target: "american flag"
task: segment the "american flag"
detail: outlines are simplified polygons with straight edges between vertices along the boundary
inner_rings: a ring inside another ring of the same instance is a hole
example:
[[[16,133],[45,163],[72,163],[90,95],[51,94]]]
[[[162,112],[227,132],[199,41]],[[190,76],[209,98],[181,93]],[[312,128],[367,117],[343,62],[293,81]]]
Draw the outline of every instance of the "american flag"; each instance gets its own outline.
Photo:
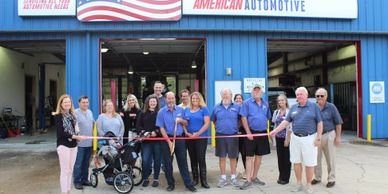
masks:
[[[77,7],[77,16],[78,20],[83,21],[176,21],[180,19],[182,10],[181,7],[182,5],[181,0],[78,0]]]

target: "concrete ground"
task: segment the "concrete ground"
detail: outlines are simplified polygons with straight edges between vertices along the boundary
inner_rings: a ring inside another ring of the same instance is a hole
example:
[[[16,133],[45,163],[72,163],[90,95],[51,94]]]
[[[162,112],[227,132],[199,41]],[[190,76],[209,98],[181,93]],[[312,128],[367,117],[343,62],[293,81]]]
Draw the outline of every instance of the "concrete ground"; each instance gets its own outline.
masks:
[[[59,165],[55,148],[55,134],[51,133],[43,135],[29,136],[27,135],[9,139],[0,140],[0,194],[9,194],[24,193],[43,194],[60,193],[59,184]],[[388,171],[388,140],[375,140],[371,143],[366,143],[363,140],[357,139],[355,134],[349,134],[345,133],[343,136],[343,144],[337,149],[336,186],[329,189],[325,187],[326,181],[323,181],[320,185],[313,186],[315,193],[320,194],[351,194],[355,193],[366,194],[383,194],[388,193],[388,181],[387,177]],[[271,154],[263,158],[262,166],[259,172],[259,178],[267,184],[264,186],[256,186],[244,191],[240,190],[229,185],[221,189],[216,187],[219,175],[218,160],[214,155],[214,149],[209,146],[207,156],[208,181],[211,187],[210,189],[204,189],[197,186],[199,193],[223,193],[228,192],[249,193],[253,192],[257,193],[280,194],[289,193],[295,184],[294,174],[292,173],[289,185],[280,185],[276,183],[278,174],[277,165],[276,150],[273,148]],[[161,185],[156,188],[150,187],[144,188],[140,186],[136,187],[130,192],[134,194],[146,192],[151,193],[189,193],[182,184],[182,181],[175,164],[174,173],[176,181],[176,189],[172,192],[167,192],[164,174],[162,173],[160,177]],[[97,188],[88,187],[81,191],[73,189],[72,192],[77,194],[86,193],[104,194],[109,193],[116,193],[113,187],[105,184],[101,175],[99,178],[99,184]],[[242,173],[243,169],[241,162],[238,163],[238,171]],[[323,178],[327,177],[327,173],[324,172]]]

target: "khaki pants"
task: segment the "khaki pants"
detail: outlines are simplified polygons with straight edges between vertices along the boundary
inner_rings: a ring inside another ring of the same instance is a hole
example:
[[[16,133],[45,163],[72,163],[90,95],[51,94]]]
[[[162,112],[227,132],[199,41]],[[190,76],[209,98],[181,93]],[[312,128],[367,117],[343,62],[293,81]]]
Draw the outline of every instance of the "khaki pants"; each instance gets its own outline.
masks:
[[[328,176],[328,182],[334,182],[335,180],[335,156],[336,148],[334,144],[335,137],[336,135],[335,130],[326,133],[322,135],[321,141],[321,145],[318,149],[317,165],[314,170],[315,174],[315,180],[321,181],[322,177],[322,152],[325,156],[327,166]]]

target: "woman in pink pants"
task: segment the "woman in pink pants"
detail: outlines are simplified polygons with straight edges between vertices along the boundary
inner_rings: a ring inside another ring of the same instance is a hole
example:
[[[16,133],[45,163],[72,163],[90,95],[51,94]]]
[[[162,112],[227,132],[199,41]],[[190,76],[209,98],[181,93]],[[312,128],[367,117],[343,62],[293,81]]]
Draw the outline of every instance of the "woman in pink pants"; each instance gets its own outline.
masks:
[[[83,140],[86,138],[78,135],[78,130],[76,130],[76,120],[74,114],[74,109],[72,101],[69,95],[64,94],[59,98],[57,106],[56,111],[52,113],[55,119],[55,127],[57,130],[57,152],[59,157],[60,167],[60,182],[61,190],[63,194],[70,194],[71,187],[71,183],[73,168],[75,161],[77,153],[77,140]]]

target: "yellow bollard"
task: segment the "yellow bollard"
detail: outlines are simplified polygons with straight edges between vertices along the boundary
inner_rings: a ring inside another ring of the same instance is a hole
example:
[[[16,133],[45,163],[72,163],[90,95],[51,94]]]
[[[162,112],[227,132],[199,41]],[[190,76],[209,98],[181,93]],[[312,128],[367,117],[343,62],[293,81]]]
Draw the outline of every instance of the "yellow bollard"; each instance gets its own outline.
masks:
[[[367,142],[371,142],[371,114],[368,114],[367,119]]]
[[[96,139],[97,135],[97,131],[96,124],[95,122],[93,125],[93,138],[94,136],[93,141],[93,154],[96,154],[97,148],[97,137]]]
[[[214,148],[216,145],[215,138],[216,132],[215,134],[215,129],[214,122],[212,122],[211,125],[211,146]]]

